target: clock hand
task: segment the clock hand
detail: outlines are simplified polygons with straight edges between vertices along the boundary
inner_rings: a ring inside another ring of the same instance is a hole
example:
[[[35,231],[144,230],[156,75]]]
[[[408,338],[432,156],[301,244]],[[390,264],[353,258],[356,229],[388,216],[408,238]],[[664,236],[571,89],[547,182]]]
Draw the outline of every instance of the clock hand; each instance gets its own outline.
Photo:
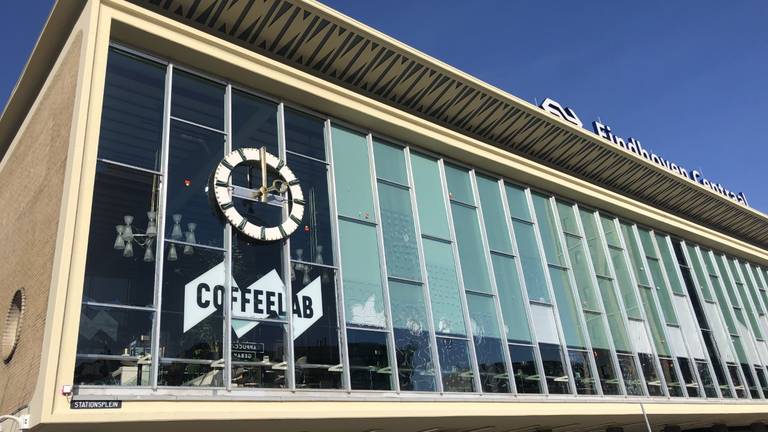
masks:
[[[259,190],[260,192],[260,201],[264,203],[267,202],[268,187],[267,186],[267,172],[266,153],[266,149],[262,146],[259,150],[260,158],[262,185]]]

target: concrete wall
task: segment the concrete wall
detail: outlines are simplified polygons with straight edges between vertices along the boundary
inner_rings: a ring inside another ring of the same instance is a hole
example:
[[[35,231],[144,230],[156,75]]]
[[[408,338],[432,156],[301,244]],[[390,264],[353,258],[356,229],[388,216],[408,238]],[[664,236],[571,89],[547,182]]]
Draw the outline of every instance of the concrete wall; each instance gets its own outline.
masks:
[[[0,255],[2,262],[0,271],[0,334],[6,324],[5,317],[15,291],[24,289],[26,299],[17,348],[8,362],[0,362],[0,414],[16,412],[28,404],[35,389],[40,363],[59,220],[61,203],[81,53],[82,33],[77,33],[73,38],[25,121],[0,166]]]

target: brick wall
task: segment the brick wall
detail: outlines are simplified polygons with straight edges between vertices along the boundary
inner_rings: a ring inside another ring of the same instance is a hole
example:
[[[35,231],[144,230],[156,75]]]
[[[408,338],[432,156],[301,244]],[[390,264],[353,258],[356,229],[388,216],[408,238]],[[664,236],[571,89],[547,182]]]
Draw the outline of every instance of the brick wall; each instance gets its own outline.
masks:
[[[0,415],[13,412],[25,406],[32,397],[38,376],[55,247],[76,89],[82,39],[82,33],[78,33],[70,45],[52,76],[49,84],[38,97],[40,101],[30,114],[30,120],[17,137],[18,141],[6,156],[8,159],[0,172],[0,335],[5,325],[5,316],[15,291],[23,287],[26,295],[26,307],[22,320],[19,342],[13,357],[7,363],[0,359]]]

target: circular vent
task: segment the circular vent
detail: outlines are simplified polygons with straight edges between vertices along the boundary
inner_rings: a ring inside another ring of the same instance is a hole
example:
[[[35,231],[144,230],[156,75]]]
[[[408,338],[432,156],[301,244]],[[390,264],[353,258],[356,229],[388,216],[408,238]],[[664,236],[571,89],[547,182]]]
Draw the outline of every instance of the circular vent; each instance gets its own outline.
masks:
[[[23,290],[17,290],[14,294],[8,311],[6,315],[5,322],[2,333],[2,339],[0,343],[0,353],[6,363],[10,361],[16,348],[18,342],[21,329],[21,325],[25,304],[25,298]]]

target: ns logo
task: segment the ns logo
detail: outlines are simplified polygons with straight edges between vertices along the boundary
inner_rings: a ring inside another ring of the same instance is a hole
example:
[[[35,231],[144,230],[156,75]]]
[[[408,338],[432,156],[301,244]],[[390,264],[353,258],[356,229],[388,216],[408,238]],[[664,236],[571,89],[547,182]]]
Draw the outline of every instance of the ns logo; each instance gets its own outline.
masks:
[[[568,107],[563,107],[557,102],[547,97],[539,106],[545,111],[552,115],[581,128],[583,124],[574,111]]]

